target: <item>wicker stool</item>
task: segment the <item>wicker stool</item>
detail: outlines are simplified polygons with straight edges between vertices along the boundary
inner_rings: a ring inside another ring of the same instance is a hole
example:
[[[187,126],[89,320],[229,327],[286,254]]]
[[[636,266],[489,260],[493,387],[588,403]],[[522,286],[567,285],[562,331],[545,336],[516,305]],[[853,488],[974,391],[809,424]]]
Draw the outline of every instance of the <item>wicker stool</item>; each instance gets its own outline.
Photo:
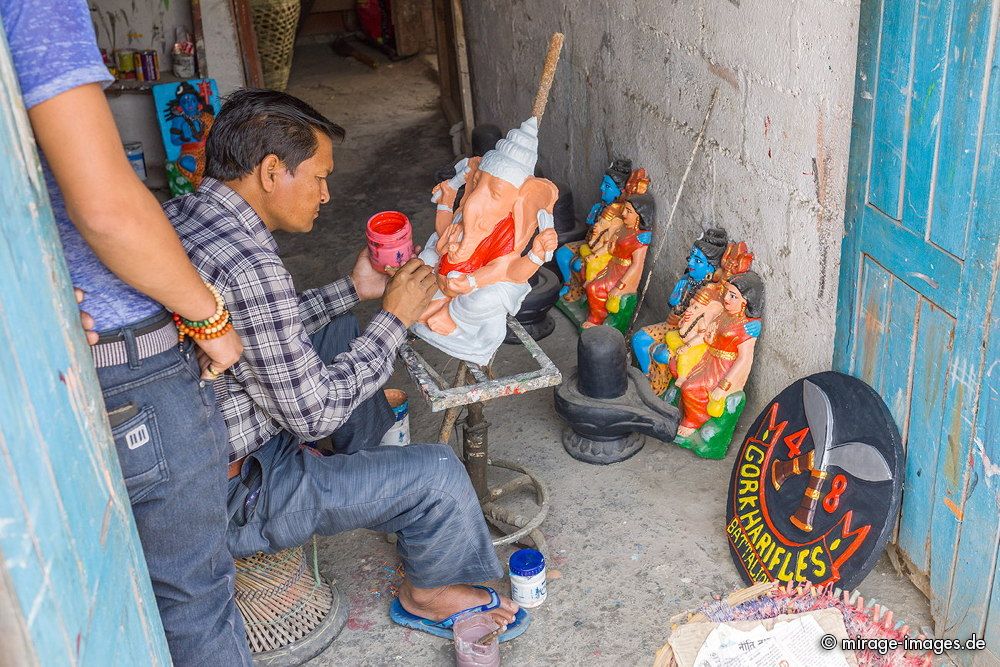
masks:
[[[315,538],[312,544],[312,566],[308,563],[303,546],[271,554],[259,553],[244,559],[236,560],[235,598],[246,628],[248,642],[253,653],[255,664],[282,667],[301,664],[316,656],[331,644],[346,624],[348,609],[341,593],[320,576],[316,559]]]
[[[286,89],[291,67],[294,44],[300,11],[300,0],[251,0],[250,4],[265,87],[282,92]]]

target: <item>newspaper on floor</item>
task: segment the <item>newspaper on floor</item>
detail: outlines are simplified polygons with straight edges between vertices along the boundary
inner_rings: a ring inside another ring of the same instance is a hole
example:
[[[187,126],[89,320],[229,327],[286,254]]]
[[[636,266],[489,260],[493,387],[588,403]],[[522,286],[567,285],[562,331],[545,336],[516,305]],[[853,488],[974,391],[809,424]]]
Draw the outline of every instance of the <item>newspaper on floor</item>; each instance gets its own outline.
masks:
[[[820,639],[828,633],[839,639],[848,637],[840,611],[833,609],[825,609],[801,614],[785,615],[763,621],[740,621],[727,623],[697,622],[677,627],[669,640],[675,660],[680,667],[759,667],[763,665],[772,665],[784,667],[838,667],[853,666],[858,663],[852,652],[844,653],[838,648],[828,651],[821,648]]]

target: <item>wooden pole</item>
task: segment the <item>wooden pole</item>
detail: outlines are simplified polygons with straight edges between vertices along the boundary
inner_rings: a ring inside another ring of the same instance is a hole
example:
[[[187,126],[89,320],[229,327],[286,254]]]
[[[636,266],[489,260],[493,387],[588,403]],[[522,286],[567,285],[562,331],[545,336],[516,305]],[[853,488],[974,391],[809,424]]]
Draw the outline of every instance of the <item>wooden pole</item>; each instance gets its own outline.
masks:
[[[451,0],[451,5],[455,44],[456,63],[458,74],[458,80],[463,121],[465,126],[463,136],[465,143],[464,149],[471,151],[471,144],[472,130],[474,126],[474,114],[472,100],[470,72],[464,22],[464,14],[461,0]]]
[[[702,126],[698,134],[689,159],[674,198],[670,212],[665,224],[660,228],[655,230],[658,240],[646,269],[646,275],[639,293],[638,302],[626,335],[626,340],[630,339],[633,328],[638,321],[640,311],[646,297],[647,289],[658,260],[665,246],[666,240],[687,181],[698,153],[702,146],[708,125],[718,97],[719,90],[717,86],[712,93]],[[628,354],[631,356],[631,349]]]
[[[552,35],[549,45],[532,110],[532,116],[538,120],[539,124],[544,113],[551,87],[553,83],[556,70],[564,41],[564,34],[556,32]]]

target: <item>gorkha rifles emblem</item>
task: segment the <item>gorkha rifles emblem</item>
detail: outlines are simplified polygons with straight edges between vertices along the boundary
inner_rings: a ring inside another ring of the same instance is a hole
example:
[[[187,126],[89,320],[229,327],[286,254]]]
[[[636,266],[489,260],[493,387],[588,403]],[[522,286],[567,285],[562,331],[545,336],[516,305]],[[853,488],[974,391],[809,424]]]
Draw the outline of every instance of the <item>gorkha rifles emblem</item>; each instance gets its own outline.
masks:
[[[833,443],[834,425],[833,410],[828,396],[821,388],[808,380],[803,380],[803,405],[807,423],[813,438],[814,450],[783,461],[775,460],[772,464],[772,485],[777,492],[788,478],[809,471],[810,477],[799,508],[789,519],[792,524],[806,532],[813,531],[813,520],[830,468],[836,467],[861,480],[875,482],[892,480],[892,473],[886,460],[877,448],[867,443],[855,442]],[[836,509],[840,497],[847,489],[847,478],[843,475],[836,475],[831,490],[823,504],[830,513]]]

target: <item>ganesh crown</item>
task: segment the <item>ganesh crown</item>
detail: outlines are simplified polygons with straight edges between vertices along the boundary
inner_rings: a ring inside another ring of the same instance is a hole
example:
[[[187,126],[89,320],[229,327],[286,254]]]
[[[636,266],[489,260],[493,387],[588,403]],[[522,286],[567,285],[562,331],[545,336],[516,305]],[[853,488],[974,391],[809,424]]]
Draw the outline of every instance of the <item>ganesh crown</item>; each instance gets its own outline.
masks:
[[[538,155],[538,121],[534,116],[522,123],[520,127],[511,129],[504,138],[498,141],[495,148],[487,152],[481,159],[479,170],[506,181],[519,188],[527,178],[533,176]]]

